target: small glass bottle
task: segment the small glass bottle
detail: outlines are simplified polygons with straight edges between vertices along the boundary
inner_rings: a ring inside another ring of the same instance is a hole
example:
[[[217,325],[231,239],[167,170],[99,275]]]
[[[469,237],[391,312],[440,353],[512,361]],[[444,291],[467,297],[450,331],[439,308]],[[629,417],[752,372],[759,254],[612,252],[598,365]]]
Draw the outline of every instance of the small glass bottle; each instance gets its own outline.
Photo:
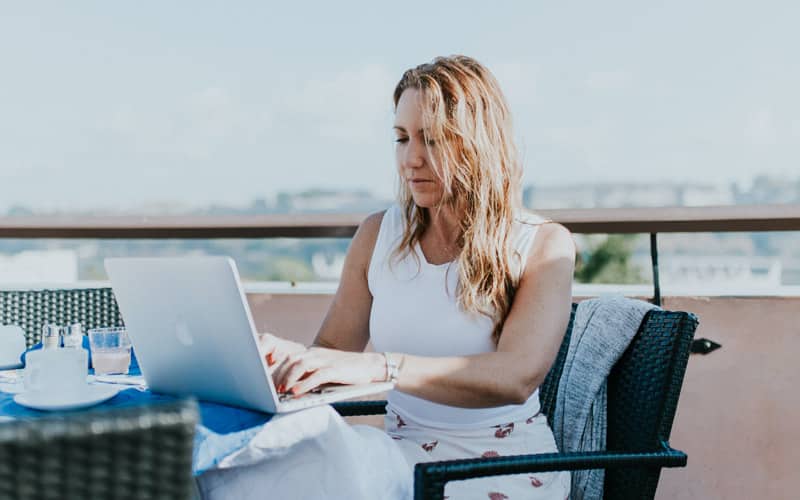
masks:
[[[82,342],[83,336],[81,323],[77,322],[67,326],[64,331],[63,342],[63,348],[73,348],[78,349],[82,348]]]
[[[61,347],[61,340],[62,330],[60,326],[53,323],[44,324],[42,328],[42,348],[45,349],[57,348]]]

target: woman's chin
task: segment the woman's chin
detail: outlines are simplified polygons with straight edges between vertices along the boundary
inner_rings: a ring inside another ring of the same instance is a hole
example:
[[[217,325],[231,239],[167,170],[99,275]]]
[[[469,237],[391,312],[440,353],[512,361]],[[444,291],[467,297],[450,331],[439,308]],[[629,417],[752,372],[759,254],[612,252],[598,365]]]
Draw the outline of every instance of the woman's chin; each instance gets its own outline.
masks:
[[[414,201],[417,207],[422,208],[431,209],[429,208],[434,208],[438,205],[438,201],[427,197],[413,197]]]

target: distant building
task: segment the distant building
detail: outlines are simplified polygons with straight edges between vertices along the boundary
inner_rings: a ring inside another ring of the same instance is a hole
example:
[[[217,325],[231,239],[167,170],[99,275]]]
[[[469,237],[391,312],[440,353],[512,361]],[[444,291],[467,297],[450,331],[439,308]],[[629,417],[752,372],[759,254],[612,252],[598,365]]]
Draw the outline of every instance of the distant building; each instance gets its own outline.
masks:
[[[682,187],[678,206],[716,206],[731,205],[735,204],[735,200],[734,193],[731,187],[712,185],[693,185],[687,184]]]
[[[786,284],[782,282],[783,266],[780,258],[732,256],[705,256],[661,255],[659,261],[659,275],[661,283],[667,286],[674,285],[703,288],[729,288],[733,290],[770,290]],[[643,268],[649,267],[650,263],[645,257],[636,258],[636,264]]]
[[[376,198],[367,191],[339,191],[313,190],[294,194],[282,194],[278,196],[277,207],[279,212],[328,213],[336,212],[343,213],[364,213],[384,209],[390,205],[393,201]]]
[[[734,203],[739,204],[775,204],[800,203],[800,178],[793,181],[788,179],[779,178],[763,175],[759,175],[753,179],[752,184],[748,190],[741,189],[738,185],[734,185],[732,189],[734,194]]]
[[[345,254],[341,253],[337,253],[331,258],[322,253],[314,253],[311,259],[312,268],[315,276],[323,280],[339,280],[344,266],[345,258]]]
[[[704,184],[636,183],[581,183],[549,186],[532,185],[525,188],[523,196],[525,206],[534,209],[604,208],[612,207],[699,206],[726,205],[734,203],[734,195],[731,188]]]
[[[784,285],[800,286],[800,258],[790,259],[783,260],[784,264],[783,267],[782,280],[781,280]]]

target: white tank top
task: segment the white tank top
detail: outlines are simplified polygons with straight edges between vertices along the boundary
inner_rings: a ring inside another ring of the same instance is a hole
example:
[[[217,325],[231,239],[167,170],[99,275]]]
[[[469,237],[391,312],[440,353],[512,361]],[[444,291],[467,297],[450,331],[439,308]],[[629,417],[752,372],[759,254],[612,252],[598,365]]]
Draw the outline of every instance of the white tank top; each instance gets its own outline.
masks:
[[[417,259],[410,254],[399,260],[392,255],[403,235],[404,221],[399,207],[395,204],[385,212],[379,231],[368,272],[368,285],[373,298],[370,320],[370,335],[372,344],[377,351],[397,352],[429,357],[464,356],[496,351],[492,338],[493,322],[488,316],[463,312],[457,304],[457,262],[438,265],[428,264],[418,244],[414,249]],[[524,404],[475,409],[455,407],[436,403],[395,390],[390,391],[388,398],[388,409],[423,425],[438,428],[471,428],[488,427],[529,418],[539,411],[538,388]],[[511,242],[515,256],[514,269],[521,274],[538,226],[529,221],[514,221]]]

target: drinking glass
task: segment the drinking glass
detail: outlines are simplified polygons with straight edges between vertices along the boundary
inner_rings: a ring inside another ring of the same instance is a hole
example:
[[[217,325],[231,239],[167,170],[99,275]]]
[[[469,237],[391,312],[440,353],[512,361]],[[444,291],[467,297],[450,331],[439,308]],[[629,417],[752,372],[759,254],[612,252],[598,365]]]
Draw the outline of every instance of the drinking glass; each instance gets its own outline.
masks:
[[[131,360],[131,343],[125,327],[110,327],[90,329],[88,333],[90,343],[91,361],[96,374],[127,374]]]

